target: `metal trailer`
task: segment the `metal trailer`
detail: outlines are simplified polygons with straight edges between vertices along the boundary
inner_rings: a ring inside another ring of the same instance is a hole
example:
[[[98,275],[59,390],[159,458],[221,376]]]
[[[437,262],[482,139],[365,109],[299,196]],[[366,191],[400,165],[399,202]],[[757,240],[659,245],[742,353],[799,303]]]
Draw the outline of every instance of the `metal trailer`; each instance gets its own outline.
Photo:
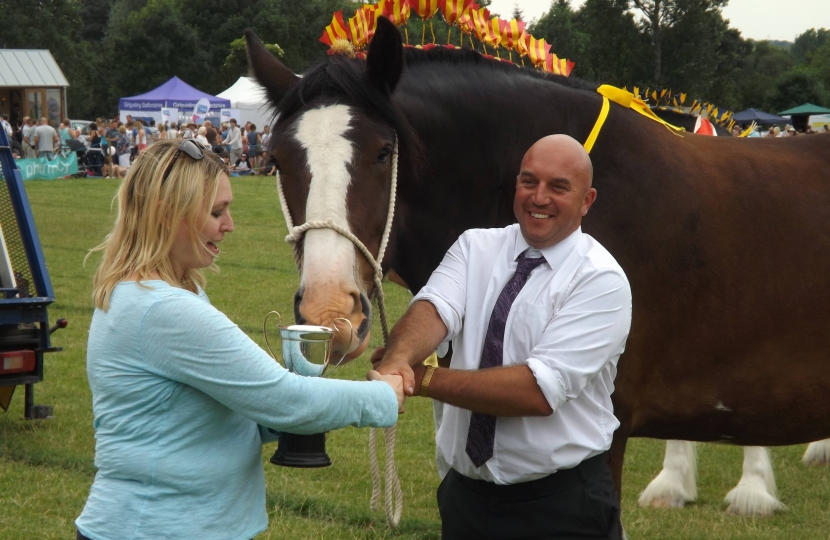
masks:
[[[54,300],[54,294],[21,173],[14,161],[5,131],[0,128],[0,222],[0,409],[7,410],[16,387],[23,384],[25,388],[24,417],[28,419],[47,418],[52,416],[52,408],[45,405],[34,405],[34,384],[43,380],[43,367],[44,353],[60,351],[50,345],[50,333],[66,326],[66,319],[61,319],[50,329],[47,308]]]

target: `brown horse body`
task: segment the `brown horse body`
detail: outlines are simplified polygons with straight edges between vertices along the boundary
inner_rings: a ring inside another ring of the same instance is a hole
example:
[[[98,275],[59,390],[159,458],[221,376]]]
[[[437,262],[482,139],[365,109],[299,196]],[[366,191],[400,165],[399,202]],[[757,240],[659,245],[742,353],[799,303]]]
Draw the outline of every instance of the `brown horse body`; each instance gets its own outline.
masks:
[[[625,443],[630,436],[722,442],[744,445],[789,445],[830,437],[830,306],[830,135],[771,140],[721,139],[669,132],[664,126],[614,104],[591,154],[598,197],[582,226],[614,255],[630,279],[634,305],[632,328],[618,371],[613,401],[621,426],[615,434],[611,455],[619,489]],[[457,236],[468,228],[503,226],[514,221],[512,209],[513,185],[524,150],[544,135],[561,132],[585,141],[600,111],[601,97],[586,87],[488,61],[466,51],[401,51],[398,31],[381,20],[366,62],[332,57],[298,82],[249,35],[251,67],[280,112],[271,145],[280,167],[288,205],[296,223],[302,223],[313,175],[291,138],[305,112],[337,103],[346,104],[353,115],[351,177],[346,201],[351,229],[372,251],[377,249],[387,206],[390,168],[374,156],[394,138],[391,124],[353,86],[375,86],[367,95],[387,99],[412,131],[397,134],[401,156],[396,217],[383,269],[393,269],[414,291],[421,288]],[[299,320],[328,324],[325,317],[306,315],[326,311],[307,305],[309,286],[303,283],[294,309]],[[371,296],[371,269],[355,254],[355,285],[362,295]],[[343,315],[364,328],[370,314],[355,308]],[[343,286],[333,285],[316,296],[342,296]],[[360,305],[352,291],[347,305]]]

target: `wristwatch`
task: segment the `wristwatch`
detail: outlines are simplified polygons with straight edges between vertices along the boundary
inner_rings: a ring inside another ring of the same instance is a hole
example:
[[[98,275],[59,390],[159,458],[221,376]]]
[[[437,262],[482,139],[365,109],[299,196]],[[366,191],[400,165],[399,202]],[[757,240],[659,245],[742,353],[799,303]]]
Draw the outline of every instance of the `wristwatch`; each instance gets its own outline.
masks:
[[[421,382],[419,395],[422,397],[429,397],[429,385],[435,371],[437,367],[431,366],[427,366]]]

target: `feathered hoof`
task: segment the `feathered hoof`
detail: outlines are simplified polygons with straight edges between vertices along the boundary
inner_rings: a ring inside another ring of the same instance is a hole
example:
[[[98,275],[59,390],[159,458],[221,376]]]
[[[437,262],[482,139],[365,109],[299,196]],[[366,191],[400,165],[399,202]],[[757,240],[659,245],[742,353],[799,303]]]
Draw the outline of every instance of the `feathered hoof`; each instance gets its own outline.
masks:
[[[813,466],[826,466],[830,465],[830,439],[825,439],[825,440],[814,442],[809,445],[802,459],[802,463]]]
[[[727,495],[725,500],[729,505],[726,511],[729,515],[745,517],[751,517],[768,516],[773,514],[778,511],[786,511],[787,507],[767,492],[766,487],[760,479],[753,479],[750,481],[741,483],[731,491]]]
[[[647,507],[667,509],[682,509],[685,505],[686,501],[680,497],[663,497],[652,499],[646,503],[642,502],[639,503],[641,507]]]

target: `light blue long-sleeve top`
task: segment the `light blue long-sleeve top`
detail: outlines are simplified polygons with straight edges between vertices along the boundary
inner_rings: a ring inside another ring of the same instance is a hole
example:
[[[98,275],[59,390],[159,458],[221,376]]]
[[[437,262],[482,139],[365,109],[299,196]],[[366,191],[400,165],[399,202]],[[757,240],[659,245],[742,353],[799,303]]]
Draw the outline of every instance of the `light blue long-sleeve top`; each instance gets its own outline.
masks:
[[[147,289],[133,282],[121,282],[113,291],[109,311],[95,310],[88,340],[87,369],[92,394],[96,443],[95,464],[98,470],[85,506],[76,524],[81,533],[94,540],[174,538],[208,540],[248,540],[267,528],[264,473],[261,461],[261,445],[275,438],[263,427],[297,433],[317,433],[349,426],[389,427],[397,421],[397,398],[386,383],[332,380],[294,375],[280,366],[221,312],[212,307],[202,291],[197,295],[160,281],[146,281]]]

